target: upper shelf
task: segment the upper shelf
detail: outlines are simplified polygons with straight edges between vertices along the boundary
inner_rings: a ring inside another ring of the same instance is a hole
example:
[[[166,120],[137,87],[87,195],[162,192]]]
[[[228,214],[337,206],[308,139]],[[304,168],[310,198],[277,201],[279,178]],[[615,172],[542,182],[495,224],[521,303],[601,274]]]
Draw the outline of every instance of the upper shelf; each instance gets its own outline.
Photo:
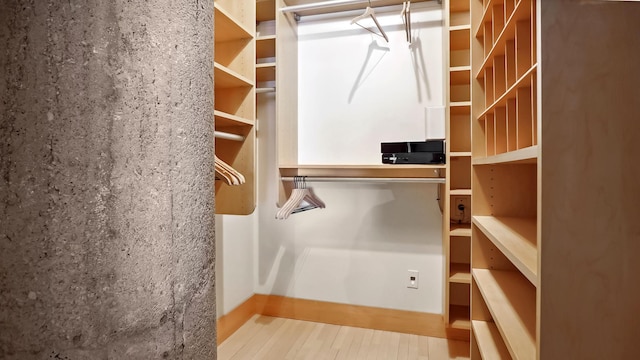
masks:
[[[296,13],[297,15],[302,16],[314,15],[356,10],[360,9],[364,11],[369,3],[365,0],[355,3],[346,3],[334,5],[329,1],[309,0],[285,0],[287,7],[280,9],[284,11]],[[374,8],[396,5],[402,5],[403,1],[401,0],[376,0],[371,2]],[[437,3],[437,0],[413,0],[412,3],[427,2],[432,2]]]
[[[444,170],[447,165],[280,165],[280,172],[281,176],[305,176],[328,177],[352,177],[375,178],[444,178]]]
[[[537,286],[538,280],[538,262],[536,219],[486,216],[473,216],[473,222],[502,252],[522,273],[534,286]]]
[[[275,18],[275,11],[276,7],[275,4],[275,0],[256,0],[256,21],[260,22],[274,20]]]
[[[215,19],[214,23],[215,39],[216,42],[221,42],[252,38],[254,37],[253,32],[242,25],[242,23],[225,10],[216,2],[214,2],[215,16],[214,14]]]
[[[218,110],[214,110],[215,123],[216,127],[222,127],[245,126],[253,126],[255,121],[248,119],[244,118]]]

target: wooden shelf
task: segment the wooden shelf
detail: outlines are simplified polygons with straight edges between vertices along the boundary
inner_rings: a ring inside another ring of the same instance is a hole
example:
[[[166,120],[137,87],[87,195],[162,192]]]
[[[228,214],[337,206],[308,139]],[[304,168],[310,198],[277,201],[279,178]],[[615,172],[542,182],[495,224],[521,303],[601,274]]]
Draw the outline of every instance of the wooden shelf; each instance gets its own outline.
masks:
[[[243,118],[238,116],[226,113],[218,110],[214,110],[215,124],[216,128],[219,127],[245,126],[254,126],[254,121],[250,119]]]
[[[472,221],[502,252],[522,273],[534,286],[537,286],[538,278],[537,259],[538,261],[536,219],[484,216],[473,216]]]
[[[471,284],[471,273],[470,264],[450,263],[450,269],[449,282],[456,283]]]
[[[276,81],[276,63],[262,63],[260,64],[256,64],[256,82]]]
[[[220,64],[216,63],[214,65],[214,80],[215,89],[223,89],[239,87],[253,87],[254,85],[253,81],[242,75]]]
[[[471,194],[471,189],[451,189],[450,191],[450,195],[453,196],[470,196]]]
[[[450,236],[469,237],[471,236],[471,225],[469,224],[452,224],[449,233]]]
[[[468,330],[471,328],[470,311],[470,307],[468,306],[455,305],[451,305],[449,309],[449,327],[454,328]]]
[[[449,155],[451,157],[471,157],[472,155],[472,153],[470,152],[450,152]]]
[[[483,73],[486,68],[490,67],[493,58],[504,54],[505,50],[506,41],[515,38],[515,25],[517,21],[527,19],[531,17],[530,6],[530,2],[526,0],[520,0],[516,6],[513,13],[506,23],[502,31],[497,38],[484,60],[477,73]],[[485,22],[481,22],[479,27],[476,31],[476,37],[482,37],[478,35],[484,27]]]
[[[450,11],[451,13],[460,12],[466,12],[470,11],[469,0],[450,0]]]
[[[256,0],[256,21],[259,22],[266,21],[275,20],[275,16],[276,10],[275,0]]]
[[[261,36],[256,39],[256,59],[269,58],[275,58],[276,40],[276,35],[269,35],[267,36]]]
[[[444,178],[445,165],[281,165],[280,170],[281,176],[306,176],[329,177],[347,177],[410,178]],[[440,177],[438,173],[443,174]]]
[[[214,2],[214,7],[215,11],[214,15],[215,19],[214,23],[215,38],[215,42],[224,42],[245,39],[250,39],[254,37],[253,32],[242,25],[241,21],[236,19],[216,2]]]
[[[471,106],[471,102],[469,101],[465,101],[463,102],[450,102],[449,107],[450,105],[450,113],[455,115],[458,114],[470,114]]]
[[[480,114],[479,118],[483,117],[488,114],[493,112],[496,107],[501,106],[506,106],[507,99],[516,97],[516,92],[519,88],[528,87],[532,85],[532,77],[531,75],[536,73],[537,69],[537,64],[535,64],[525,73],[517,80],[515,84],[508,89],[496,100],[491,104]]]
[[[536,359],[536,291],[518,272],[481,269],[473,269],[473,278],[478,287],[506,345],[512,357],[516,359]]]
[[[472,159],[473,165],[483,165],[506,164],[533,164],[537,163],[537,158],[539,150],[537,145],[529,147],[488,157],[475,157]]]
[[[453,67],[449,69],[450,73],[450,85],[468,85],[470,82],[470,66],[459,66],[457,67]]]
[[[497,327],[494,322],[474,320],[473,319],[472,324],[473,333],[481,355],[482,359],[510,360],[511,358],[509,352],[504,343]]]
[[[460,26],[450,27],[450,50],[453,51],[458,50],[469,49],[470,45],[470,25],[458,25]]]

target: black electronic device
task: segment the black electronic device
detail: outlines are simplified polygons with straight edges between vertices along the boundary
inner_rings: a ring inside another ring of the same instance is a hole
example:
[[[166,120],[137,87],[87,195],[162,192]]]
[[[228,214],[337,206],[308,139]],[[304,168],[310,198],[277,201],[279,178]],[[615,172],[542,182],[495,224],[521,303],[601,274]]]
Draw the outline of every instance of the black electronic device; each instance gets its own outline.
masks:
[[[446,163],[445,150],[445,140],[428,140],[419,142],[397,142],[381,143],[382,163],[387,164],[442,164]]]

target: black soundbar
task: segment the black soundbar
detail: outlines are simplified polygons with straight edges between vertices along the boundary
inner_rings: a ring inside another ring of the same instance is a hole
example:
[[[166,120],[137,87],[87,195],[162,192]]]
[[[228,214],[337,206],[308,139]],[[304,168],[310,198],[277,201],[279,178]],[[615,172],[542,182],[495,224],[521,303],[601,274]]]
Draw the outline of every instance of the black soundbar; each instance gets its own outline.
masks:
[[[383,164],[445,164],[446,160],[445,153],[445,144],[444,140],[429,140],[420,142],[399,142],[381,143],[382,161]]]

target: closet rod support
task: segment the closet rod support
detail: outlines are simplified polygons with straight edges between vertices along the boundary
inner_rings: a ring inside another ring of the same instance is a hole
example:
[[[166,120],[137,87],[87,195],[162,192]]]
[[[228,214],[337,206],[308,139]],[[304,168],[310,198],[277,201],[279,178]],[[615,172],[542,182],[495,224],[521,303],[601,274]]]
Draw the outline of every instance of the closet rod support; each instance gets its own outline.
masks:
[[[362,177],[326,177],[304,176],[300,176],[298,177],[281,177],[281,181],[294,181],[302,177],[307,182],[351,182],[382,183],[445,183],[445,178],[392,178]]]

